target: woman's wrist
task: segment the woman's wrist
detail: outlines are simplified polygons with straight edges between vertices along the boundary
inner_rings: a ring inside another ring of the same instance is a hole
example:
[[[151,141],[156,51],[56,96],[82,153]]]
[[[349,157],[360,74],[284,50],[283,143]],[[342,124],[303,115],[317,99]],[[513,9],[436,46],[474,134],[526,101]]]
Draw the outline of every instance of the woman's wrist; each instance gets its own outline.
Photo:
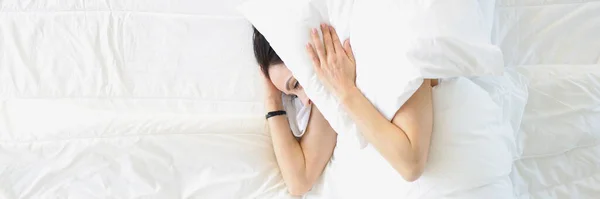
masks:
[[[348,80],[344,83],[339,83],[336,89],[336,87],[332,90],[337,97],[341,99],[345,97],[349,94],[350,94],[355,91],[353,90],[358,90],[355,83]]]
[[[277,111],[282,110],[284,109],[281,97],[277,98],[267,98],[265,102],[265,108],[267,112],[273,111]]]
[[[347,107],[348,106],[352,106],[349,104],[352,104],[352,100],[357,98],[358,96],[356,95],[362,95],[362,94],[359,89],[355,86],[352,86],[345,89],[344,88],[344,92],[339,93],[338,96],[341,104]]]

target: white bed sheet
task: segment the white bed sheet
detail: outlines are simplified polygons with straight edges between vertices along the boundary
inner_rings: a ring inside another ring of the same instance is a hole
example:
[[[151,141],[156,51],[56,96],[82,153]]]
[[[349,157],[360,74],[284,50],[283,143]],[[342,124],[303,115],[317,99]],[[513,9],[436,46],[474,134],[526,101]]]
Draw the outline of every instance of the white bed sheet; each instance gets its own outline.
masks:
[[[233,9],[242,0],[188,0],[30,1],[0,0],[0,198],[52,198],[59,197],[94,198],[288,198],[276,164],[262,118],[261,93],[256,66],[252,56],[250,25]],[[521,130],[517,135],[518,151],[511,178],[516,198],[593,198],[600,195],[600,54],[600,14],[600,0],[498,0],[493,40],[502,47],[508,67],[514,67],[528,79],[529,96]],[[322,182],[308,196],[312,198],[326,198],[329,192],[339,191],[327,179],[336,166],[328,165]]]
[[[516,137],[518,153],[511,174],[511,178],[515,193],[515,198],[524,199],[543,199],[598,198],[600,194],[600,36],[600,1],[588,0],[499,0],[493,38],[503,50],[507,66],[514,68],[527,78],[529,95],[520,130]]]
[[[252,53],[250,25],[234,10],[240,0],[163,0],[56,1],[48,0],[40,1],[0,0],[0,198],[286,198],[287,194],[276,163],[268,135],[265,130],[258,73]]]

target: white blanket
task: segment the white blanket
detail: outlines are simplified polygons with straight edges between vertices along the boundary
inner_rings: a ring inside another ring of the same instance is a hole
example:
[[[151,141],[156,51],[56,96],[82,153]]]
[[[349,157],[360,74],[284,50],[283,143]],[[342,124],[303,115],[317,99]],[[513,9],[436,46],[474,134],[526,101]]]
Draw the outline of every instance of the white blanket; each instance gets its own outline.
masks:
[[[526,77],[529,95],[520,130],[516,137],[518,153],[515,159],[511,176],[515,192],[515,198],[524,199],[564,199],[569,198],[596,199],[600,194],[600,122],[600,94],[598,88],[600,88],[600,41],[598,37],[600,33],[600,14],[600,2],[592,0],[573,1],[569,0],[542,1],[538,0],[499,0],[493,33],[493,39],[503,50],[507,67],[513,67]]]
[[[288,197],[274,157],[270,138],[265,130],[259,76],[252,53],[250,25],[234,10],[237,0],[207,1],[184,0],[158,1],[117,0],[93,1],[64,0],[18,1],[0,1],[0,198],[284,198]]]

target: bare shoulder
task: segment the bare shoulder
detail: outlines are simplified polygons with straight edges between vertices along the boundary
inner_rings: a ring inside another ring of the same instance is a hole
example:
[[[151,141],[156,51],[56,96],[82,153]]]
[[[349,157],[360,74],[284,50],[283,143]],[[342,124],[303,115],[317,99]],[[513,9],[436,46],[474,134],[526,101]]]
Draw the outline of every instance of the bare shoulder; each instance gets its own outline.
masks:
[[[439,81],[438,79],[431,79],[430,82],[431,87],[434,87],[438,85]]]
[[[438,79],[425,79],[420,87],[415,92],[400,108],[392,119],[392,122],[400,127],[403,127],[407,125],[407,123],[413,124],[418,124],[419,118],[424,114],[431,114],[423,111],[430,111],[432,104],[432,90],[438,83]]]

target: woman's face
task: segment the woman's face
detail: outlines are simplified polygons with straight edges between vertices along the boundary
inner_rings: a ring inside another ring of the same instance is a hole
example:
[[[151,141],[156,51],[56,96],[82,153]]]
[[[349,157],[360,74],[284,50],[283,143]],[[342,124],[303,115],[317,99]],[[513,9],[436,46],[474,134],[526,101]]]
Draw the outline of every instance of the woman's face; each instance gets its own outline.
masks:
[[[269,75],[272,82],[275,86],[277,88],[281,91],[287,95],[295,96],[295,97],[299,98],[302,103],[306,106],[311,104],[310,99],[306,95],[302,87],[299,83],[292,75],[291,71],[283,64],[276,64],[269,67]]]

